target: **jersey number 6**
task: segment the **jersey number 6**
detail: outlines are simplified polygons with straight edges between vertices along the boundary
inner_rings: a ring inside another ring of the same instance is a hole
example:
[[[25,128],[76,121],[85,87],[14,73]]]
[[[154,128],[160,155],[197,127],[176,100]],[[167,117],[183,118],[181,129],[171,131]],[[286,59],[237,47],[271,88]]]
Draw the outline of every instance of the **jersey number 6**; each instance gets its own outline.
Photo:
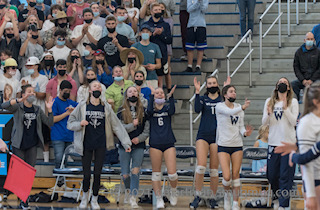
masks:
[[[161,117],[159,118],[158,119],[158,124],[159,126],[163,126],[164,122],[163,124],[163,118]]]

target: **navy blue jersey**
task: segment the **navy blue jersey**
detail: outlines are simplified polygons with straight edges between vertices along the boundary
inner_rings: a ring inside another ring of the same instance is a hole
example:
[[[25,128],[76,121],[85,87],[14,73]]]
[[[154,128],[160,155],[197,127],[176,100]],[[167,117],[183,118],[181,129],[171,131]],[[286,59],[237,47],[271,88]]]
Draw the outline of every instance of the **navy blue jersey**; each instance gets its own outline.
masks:
[[[198,113],[202,112],[202,114],[199,128],[198,130],[197,139],[203,139],[207,140],[207,138],[215,137],[216,135],[217,123],[215,109],[216,104],[222,101],[220,96],[213,100],[206,95],[200,97],[200,95],[196,93],[195,104],[195,112]]]
[[[306,164],[315,159],[319,157],[320,155],[320,142],[318,142],[314,144],[313,147],[306,152],[302,154],[293,154],[292,158],[292,162],[298,164]]]
[[[156,110],[154,107],[154,95],[150,95],[147,111],[150,123],[150,131],[149,144],[152,145],[165,145],[175,143],[176,141],[175,137],[172,130],[171,123],[171,117],[175,112],[175,107],[173,95],[169,100],[169,105],[165,104],[161,110]]]

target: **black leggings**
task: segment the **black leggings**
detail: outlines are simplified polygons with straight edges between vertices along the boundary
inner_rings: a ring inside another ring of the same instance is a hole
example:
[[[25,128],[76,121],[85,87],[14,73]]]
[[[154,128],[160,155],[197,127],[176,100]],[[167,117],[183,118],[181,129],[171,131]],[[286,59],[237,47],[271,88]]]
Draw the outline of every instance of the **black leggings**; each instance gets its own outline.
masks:
[[[103,165],[105,155],[106,147],[96,149],[92,150],[84,150],[82,158],[83,174],[84,174],[83,183],[83,190],[84,192],[88,192],[90,186],[91,170],[91,163],[93,154],[94,152],[94,174],[93,191],[93,195],[97,197],[100,186],[100,182],[101,172]]]

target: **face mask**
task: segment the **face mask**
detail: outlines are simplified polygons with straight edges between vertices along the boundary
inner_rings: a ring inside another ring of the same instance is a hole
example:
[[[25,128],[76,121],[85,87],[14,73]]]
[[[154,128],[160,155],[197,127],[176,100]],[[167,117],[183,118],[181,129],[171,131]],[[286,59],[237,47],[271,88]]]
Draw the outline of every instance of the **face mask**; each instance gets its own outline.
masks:
[[[84,3],[84,0],[80,0],[76,1],[76,3],[80,4]]]
[[[93,90],[93,95],[95,98],[99,98],[101,94],[101,91],[97,90],[95,90],[94,92]]]
[[[58,24],[60,28],[65,28],[67,25],[67,23],[62,23]]]
[[[117,19],[119,22],[122,22],[126,20],[127,18],[127,16],[118,16]]]
[[[37,35],[32,35],[32,39],[38,39],[39,36]]]
[[[52,15],[53,18],[56,18],[56,14],[54,12]]]
[[[57,40],[56,42],[58,46],[62,46],[65,45],[65,41],[61,41]]]
[[[115,32],[115,28],[107,28],[108,32],[110,33],[114,33]]]
[[[5,65],[5,61],[1,61],[1,65],[4,66]]]
[[[94,79],[87,79],[87,80],[90,85],[91,82],[96,80],[96,78],[92,78]]]
[[[33,95],[31,95],[26,99],[28,103],[32,104],[36,99],[37,98]]]
[[[6,34],[6,37],[10,39],[14,37],[14,34]]]
[[[39,4],[41,4],[45,1],[43,0],[38,0],[36,2]]]
[[[157,104],[161,105],[165,103],[165,99],[156,99],[153,101]]]
[[[16,75],[16,71],[11,71],[13,70],[9,71],[9,73],[11,76],[15,76]]]
[[[54,61],[52,60],[44,60],[45,66],[54,66]]]
[[[66,74],[66,70],[59,70],[58,73],[60,76],[64,76]]]
[[[26,73],[28,74],[26,75],[30,75],[34,74],[34,69],[28,69]]]
[[[6,5],[5,4],[1,4],[0,7],[0,9],[2,9],[6,7]]]
[[[306,46],[311,47],[313,46],[314,42],[310,40],[306,40]]]
[[[143,40],[148,40],[149,38],[149,33],[143,33],[142,32],[141,37]]]
[[[130,97],[126,100],[128,100],[130,102],[134,103],[138,101],[138,97],[134,96]]]
[[[143,80],[135,80],[135,84],[139,86],[141,86],[143,84]]]
[[[154,17],[158,19],[159,18],[162,16],[162,13],[156,13],[155,12]]]
[[[219,87],[210,87],[206,89],[208,90],[207,91],[212,94],[215,94],[219,89]]]
[[[278,91],[281,93],[285,93],[287,90],[287,84],[283,83],[279,83],[281,84],[278,84]]]
[[[75,61],[73,60],[80,58],[77,56],[71,56],[71,59],[72,63]]]
[[[166,10],[162,10],[161,15],[164,15],[165,11]]]
[[[121,76],[119,77],[114,77],[114,80],[118,82],[123,80],[123,77]]]
[[[67,92],[63,93],[62,98],[66,100],[67,99],[70,97],[70,93],[65,93]]]
[[[125,6],[130,6],[130,2],[127,1],[125,2],[124,3]]]
[[[87,19],[89,20],[85,20],[84,19],[85,23],[90,24],[92,21],[92,19]]]
[[[100,12],[93,12],[95,18],[96,17],[100,15]]]
[[[229,97],[231,98],[228,98],[229,103],[230,102],[233,102],[237,99],[235,98]]]
[[[36,5],[36,3],[34,2],[30,2],[29,5],[31,7],[35,7]]]
[[[83,51],[84,56],[89,56],[90,55],[90,51],[86,50]]]
[[[135,58],[128,58],[128,62],[131,63],[132,63],[137,59]]]
[[[100,64],[102,65],[106,62],[103,60],[96,60],[96,64]]]

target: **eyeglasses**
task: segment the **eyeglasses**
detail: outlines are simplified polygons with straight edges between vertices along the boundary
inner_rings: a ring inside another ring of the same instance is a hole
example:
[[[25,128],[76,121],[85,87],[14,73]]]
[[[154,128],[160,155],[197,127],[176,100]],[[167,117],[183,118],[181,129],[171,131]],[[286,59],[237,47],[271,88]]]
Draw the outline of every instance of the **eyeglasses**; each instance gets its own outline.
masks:
[[[124,89],[122,87],[121,89],[121,95],[125,94],[124,93]]]
[[[63,41],[66,39],[64,38],[60,37],[56,40]]]
[[[18,68],[15,66],[9,66],[5,68],[9,69],[10,68],[14,70]]]

